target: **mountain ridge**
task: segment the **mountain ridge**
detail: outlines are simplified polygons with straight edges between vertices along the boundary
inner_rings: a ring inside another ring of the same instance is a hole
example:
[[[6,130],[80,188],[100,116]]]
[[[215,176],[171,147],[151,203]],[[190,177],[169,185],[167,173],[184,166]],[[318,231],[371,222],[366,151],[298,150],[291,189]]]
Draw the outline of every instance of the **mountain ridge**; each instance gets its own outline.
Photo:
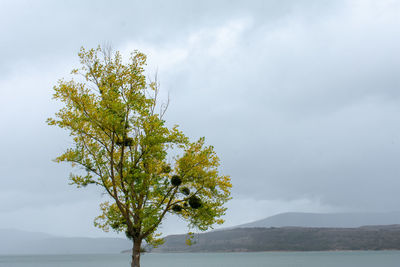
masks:
[[[344,250],[400,250],[400,225],[385,225],[383,226],[364,226],[356,228],[298,227],[240,228],[197,234],[193,237],[194,244],[190,246],[185,245],[187,235],[175,235],[166,237],[163,245],[157,248],[152,249],[151,252],[243,252],[278,251],[321,251]]]
[[[289,226],[312,227],[337,227],[350,228],[359,227],[367,225],[383,225],[400,224],[400,211],[394,211],[390,212],[358,212],[336,213],[316,213],[294,212],[290,212],[282,213],[251,222],[231,227],[228,229],[238,228],[261,227],[282,227]]]
[[[256,221],[227,228],[220,229],[196,235],[199,239],[203,234],[208,238],[206,242],[220,244],[212,248],[216,251],[254,251],[256,245],[248,243],[248,247],[239,247],[218,239],[221,235],[235,244],[239,244],[250,238],[264,249],[273,250],[278,248],[294,249],[291,245],[295,236],[300,236],[305,250],[313,248],[306,240],[312,240],[316,243],[321,242],[320,238],[329,243],[333,237],[331,233],[344,234],[352,234],[357,233],[354,238],[367,242],[368,246],[360,243],[354,244],[360,248],[373,248],[373,244],[364,238],[372,238],[371,232],[384,232],[381,236],[377,235],[373,238],[385,240],[393,249],[398,249],[396,244],[392,244],[388,235],[394,233],[400,236],[400,221],[400,211],[385,213],[310,213],[292,212],[279,214]],[[98,238],[88,237],[67,237],[57,236],[45,233],[22,231],[14,229],[0,229],[0,255],[27,254],[73,254],[96,253],[119,253],[132,247],[131,241],[123,238],[103,237]],[[195,246],[187,248],[185,244],[186,235],[170,235],[166,238],[166,247],[152,250],[156,252],[179,251],[187,252],[194,248],[200,251],[207,251],[207,248],[202,250]],[[341,238],[341,248],[346,247],[349,240]],[[167,248],[170,241],[176,242],[175,249]],[[264,236],[265,240],[257,239],[257,235]],[[265,246],[267,243],[276,247]],[[271,243],[271,238],[277,243]]]
[[[400,249],[400,212],[366,213],[314,213],[294,212],[282,213],[252,222],[231,227],[219,229],[195,235],[195,240],[199,241],[193,246],[185,246],[186,235],[171,235],[166,237],[164,245],[151,251],[156,252],[206,252],[255,251],[274,251],[278,250],[295,251],[328,250],[354,250],[377,249]]]
[[[13,229],[0,229],[0,255],[33,254],[90,254],[113,253],[119,253],[127,248],[131,247],[131,241],[122,238],[104,237],[67,237],[57,236],[45,233],[25,231]]]

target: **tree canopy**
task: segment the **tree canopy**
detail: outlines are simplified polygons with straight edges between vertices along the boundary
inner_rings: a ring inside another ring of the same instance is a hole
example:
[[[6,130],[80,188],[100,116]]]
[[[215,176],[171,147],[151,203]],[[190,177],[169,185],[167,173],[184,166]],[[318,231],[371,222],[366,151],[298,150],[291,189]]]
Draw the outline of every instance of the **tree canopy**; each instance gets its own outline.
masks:
[[[133,249],[132,266],[140,266],[140,246],[143,240],[152,245],[159,245],[160,240],[156,231],[168,213],[176,215],[187,221],[190,228],[206,230],[216,224],[224,223],[221,217],[227,209],[222,205],[230,198],[231,185],[229,176],[221,175],[218,169],[220,162],[212,146],[206,146],[205,137],[193,142],[176,126],[168,127],[163,117],[169,104],[159,102],[159,87],[157,81],[148,81],[145,75],[146,55],[135,50],[125,62],[120,53],[99,47],[88,50],[82,48],[79,54],[81,67],[72,71],[73,77],[70,81],[61,79],[55,87],[54,98],[62,102],[64,106],[47,123],[67,130],[72,137],[74,145],[57,158],[56,162],[69,162],[80,169],[70,175],[71,184],[82,187],[92,184],[102,187],[111,198],[100,204],[101,213],[95,220],[95,225],[106,231],[112,229],[118,232],[124,231],[133,241]]]

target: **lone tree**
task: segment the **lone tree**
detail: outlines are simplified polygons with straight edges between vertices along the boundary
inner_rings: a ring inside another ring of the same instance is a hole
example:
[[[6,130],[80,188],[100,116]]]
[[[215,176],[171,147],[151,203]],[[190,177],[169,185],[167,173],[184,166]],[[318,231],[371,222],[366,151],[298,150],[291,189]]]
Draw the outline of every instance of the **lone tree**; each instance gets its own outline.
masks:
[[[131,266],[139,267],[141,244],[145,240],[147,244],[155,246],[163,243],[156,231],[168,213],[176,215],[187,221],[190,228],[204,231],[216,224],[223,224],[221,217],[226,209],[223,205],[230,197],[231,184],[229,176],[220,175],[218,171],[219,159],[211,146],[206,146],[204,137],[193,143],[175,126],[171,128],[167,126],[163,118],[168,105],[159,103],[157,99],[158,91],[158,82],[147,82],[144,72],[147,56],[137,51],[133,52],[127,62],[122,61],[121,53],[98,47],[97,49],[86,50],[82,48],[79,54],[81,67],[72,71],[77,79],[59,81],[55,88],[54,99],[61,101],[64,105],[54,116],[47,121],[49,125],[55,125],[68,131],[73,139],[74,146],[57,158],[55,162],[70,162],[74,166],[81,167],[79,172],[70,175],[71,184],[82,187],[92,184],[102,187],[109,196],[109,200],[99,204],[102,212],[95,220],[95,225],[107,232],[111,228],[118,232],[124,231],[133,242]]]

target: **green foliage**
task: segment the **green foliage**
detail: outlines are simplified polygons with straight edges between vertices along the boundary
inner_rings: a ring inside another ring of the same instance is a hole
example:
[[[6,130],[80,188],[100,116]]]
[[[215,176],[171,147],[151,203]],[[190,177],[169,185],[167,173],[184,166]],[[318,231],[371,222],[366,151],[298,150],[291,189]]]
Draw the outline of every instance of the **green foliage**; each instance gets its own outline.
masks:
[[[168,128],[163,118],[167,105],[160,105],[157,100],[158,86],[156,82],[147,83],[145,75],[146,56],[138,51],[132,53],[128,62],[124,63],[119,52],[112,53],[101,48],[86,50],[82,48],[79,54],[82,68],[71,71],[73,75],[78,75],[82,79],[60,80],[54,88],[54,98],[65,105],[55,114],[55,118],[49,118],[47,123],[67,130],[73,139],[74,146],[58,157],[56,162],[70,162],[74,166],[82,167],[85,171],[85,175],[71,174],[70,183],[82,188],[92,183],[102,187],[111,198],[112,202],[105,202],[100,205],[101,213],[95,220],[95,226],[107,231],[112,229],[118,232],[125,232],[135,243],[144,240],[155,246],[163,242],[155,232],[167,213],[172,213],[188,221],[190,227],[206,231],[216,223],[223,223],[221,217],[226,209],[223,205],[230,197],[230,177],[218,174],[219,159],[211,146],[206,146],[204,137],[193,143],[176,127]],[[167,155],[173,149],[181,153],[171,161]],[[177,187],[182,186],[182,191]]]

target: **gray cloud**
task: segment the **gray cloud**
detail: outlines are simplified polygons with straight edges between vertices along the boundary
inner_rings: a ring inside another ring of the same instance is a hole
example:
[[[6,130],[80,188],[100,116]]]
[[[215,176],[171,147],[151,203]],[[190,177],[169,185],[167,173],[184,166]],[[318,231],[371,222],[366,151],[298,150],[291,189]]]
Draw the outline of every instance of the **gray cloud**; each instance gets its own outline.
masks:
[[[229,49],[214,57],[206,57],[207,49],[201,50],[206,54],[187,58],[193,63],[185,74],[178,72],[182,90],[177,92],[178,101],[192,100],[185,107],[177,106],[176,115],[191,131],[209,136],[221,151],[225,160],[225,168],[233,172],[235,191],[239,195],[253,195],[261,199],[315,197],[320,198],[325,204],[358,209],[396,209],[395,192],[399,170],[397,163],[398,149],[398,88],[400,80],[397,75],[400,59],[394,51],[399,43],[398,24],[394,12],[383,9],[377,14],[369,4],[365,6],[352,6],[352,10],[340,10],[338,16],[320,16],[319,20],[310,21],[290,17],[280,22],[280,26],[270,29],[267,23],[259,25],[252,23],[240,33],[240,37],[232,38]],[[196,88],[194,92],[184,88]]]
[[[7,217],[0,227],[16,227],[46,231],[48,223],[58,223],[48,231],[59,232],[64,228],[67,235],[81,234],[92,225],[91,220],[97,212],[93,205],[103,199],[101,189],[77,190],[67,185],[69,166],[56,164],[50,161],[70,145],[67,134],[43,123],[61,106],[51,101],[52,87],[59,78],[67,76],[71,68],[78,64],[76,53],[81,45],[92,47],[108,41],[125,52],[138,48],[149,55],[149,75],[158,70],[162,88],[169,92],[172,100],[168,115],[170,124],[177,123],[192,137],[206,136],[209,143],[214,145],[222,160],[222,170],[232,175],[234,199],[226,216],[230,225],[285,211],[395,210],[398,201],[400,141],[399,78],[400,57],[397,51],[400,41],[399,3],[390,1],[253,1],[249,3],[240,1],[120,1],[111,5],[106,1],[87,2],[65,1],[3,2],[0,7],[0,31],[2,35],[0,73],[1,166],[0,215]],[[70,227],[51,215],[60,212],[64,208],[74,226]],[[179,223],[172,220],[164,226],[167,233],[180,231]],[[36,216],[34,226],[16,223],[28,214]],[[250,207],[244,217],[240,212],[243,206]],[[78,217],[87,228],[78,229]],[[90,228],[93,235],[100,235]]]

